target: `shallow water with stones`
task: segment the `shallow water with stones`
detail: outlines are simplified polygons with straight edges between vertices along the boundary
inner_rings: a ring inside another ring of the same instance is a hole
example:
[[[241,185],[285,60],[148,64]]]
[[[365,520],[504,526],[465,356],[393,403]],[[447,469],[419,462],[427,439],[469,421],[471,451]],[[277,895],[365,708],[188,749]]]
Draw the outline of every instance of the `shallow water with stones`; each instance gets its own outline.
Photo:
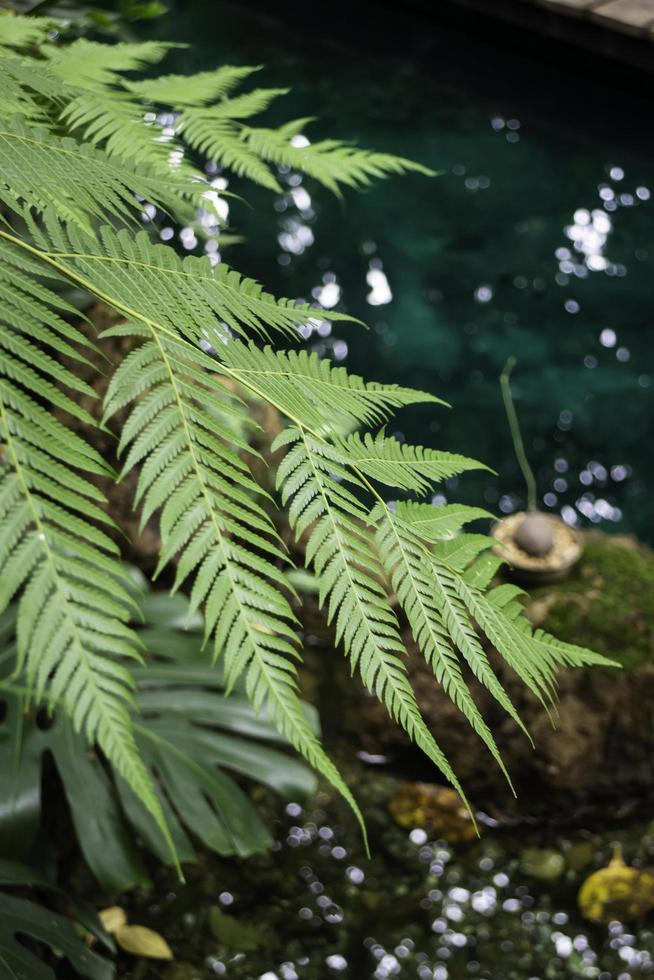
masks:
[[[451,844],[431,837],[423,828],[401,829],[390,816],[387,803],[399,782],[378,765],[361,765],[357,770],[357,784],[368,822],[373,857],[366,859],[355,827],[339,803],[324,793],[304,808],[298,803],[279,808],[263,800],[276,839],[268,853],[240,861],[205,858],[201,867],[189,869],[189,883],[180,889],[170,875],[158,875],[153,893],[135,894],[129,916],[160,931],[173,945],[178,961],[165,968],[124,960],[118,973],[125,980],[207,980],[213,976],[242,980],[385,980],[396,977],[423,980],[575,980],[626,980],[654,975],[654,932],[649,921],[595,925],[584,921],[576,904],[579,885],[595,869],[608,863],[614,843],[621,843],[628,863],[643,867],[654,864],[654,832],[645,824],[615,820],[609,829],[580,825],[547,830],[543,825],[503,827],[481,812],[481,837],[469,844]]]

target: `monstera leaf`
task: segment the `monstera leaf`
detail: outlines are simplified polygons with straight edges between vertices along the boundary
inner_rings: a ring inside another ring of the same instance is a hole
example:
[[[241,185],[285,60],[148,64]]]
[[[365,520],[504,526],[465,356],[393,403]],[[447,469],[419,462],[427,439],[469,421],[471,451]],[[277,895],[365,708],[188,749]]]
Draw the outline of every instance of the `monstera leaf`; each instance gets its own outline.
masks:
[[[81,902],[72,899],[50,883],[40,872],[16,862],[0,860],[0,886],[4,889],[9,888],[34,889],[64,901],[71,911],[72,918],[63,915],[42,904],[0,890],[0,963],[2,980],[55,980],[54,970],[41,960],[37,952],[45,946],[49,947],[54,958],[67,960],[79,976],[93,980],[114,980],[114,968],[111,962],[89,949],[82,936],[82,930],[92,935],[111,951],[115,949],[113,940],[103,929],[95,912]],[[34,944],[32,949],[25,944],[25,940]],[[81,926],[81,930],[75,929],[75,923]]]
[[[246,855],[266,847],[271,838],[249,797],[229,773],[263,783],[287,798],[304,798],[315,789],[315,777],[307,767],[285,751],[288,746],[264,718],[257,716],[239,687],[225,697],[221,670],[208,666],[202,651],[202,621],[196,616],[185,631],[189,603],[183,597],[144,592],[137,597],[146,622],[137,630],[143,645],[144,665],[132,670],[136,681],[134,731],[138,746],[150,771],[180,860],[195,860],[194,839],[222,855]],[[12,675],[15,665],[13,609],[0,618],[0,678],[0,699],[4,704],[4,716],[0,724],[0,852],[27,859],[42,821],[41,783],[44,756],[52,755],[67,797],[79,845],[90,868],[105,886],[121,890],[149,880],[136,837],[163,862],[170,861],[170,850],[156,822],[124,780],[93,751],[62,714],[23,710],[28,693]],[[316,716],[307,708],[308,721],[316,728]]]

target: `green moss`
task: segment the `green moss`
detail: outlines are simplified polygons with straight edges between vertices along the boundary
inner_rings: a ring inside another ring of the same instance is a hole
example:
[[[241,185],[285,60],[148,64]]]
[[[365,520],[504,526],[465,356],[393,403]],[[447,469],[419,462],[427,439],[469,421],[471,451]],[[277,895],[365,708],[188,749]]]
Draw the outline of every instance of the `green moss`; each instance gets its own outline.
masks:
[[[630,542],[597,536],[588,538],[583,557],[573,574],[564,582],[534,590],[531,597],[534,603],[542,603],[546,614],[540,625],[560,639],[586,647],[619,661],[625,668],[631,668],[654,655],[654,553]]]

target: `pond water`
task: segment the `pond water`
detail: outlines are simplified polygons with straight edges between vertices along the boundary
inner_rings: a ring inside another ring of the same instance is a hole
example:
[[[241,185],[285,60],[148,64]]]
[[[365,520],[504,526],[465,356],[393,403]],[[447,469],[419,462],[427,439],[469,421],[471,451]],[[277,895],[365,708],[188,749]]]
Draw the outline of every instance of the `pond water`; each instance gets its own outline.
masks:
[[[267,810],[275,839],[270,852],[241,861],[206,857],[201,867],[189,867],[189,883],[181,889],[171,874],[157,874],[155,893],[131,896],[130,918],[162,932],[173,946],[177,961],[165,969],[142,960],[136,968],[127,956],[118,966],[122,980],[209,980],[212,976],[235,980],[521,980],[630,980],[654,975],[654,933],[646,921],[594,925],[582,919],[575,898],[584,879],[611,859],[609,840],[620,841],[630,862],[643,867],[654,860],[654,835],[645,825],[611,829],[609,836],[587,827],[532,828],[527,820],[519,829],[482,826],[482,838],[469,844],[451,844],[418,826],[409,831],[394,824],[387,807],[399,782],[376,766],[354,772],[371,839],[372,859],[365,857],[356,828],[333,796],[322,793],[305,808],[296,803]]]
[[[443,172],[437,178],[401,177],[339,202],[294,174],[281,175],[288,191],[279,199],[233,180],[228,189],[243,193],[254,208],[232,200],[230,219],[248,241],[225,257],[275,291],[351,312],[372,329],[325,325],[305,342],[369,378],[422,387],[450,401],[454,411],[415,410],[399,417],[396,430],[412,440],[478,457],[499,471],[444,487],[443,494],[506,513],[524,504],[524,491],[511,446],[497,381],[508,356],[518,357],[514,393],[543,506],[574,524],[635,533],[654,544],[653,449],[654,351],[650,292],[654,269],[654,131],[649,123],[654,81],[561,46],[553,51],[507,29],[499,37],[433,16],[407,15],[379,5],[240,5],[186,0],[146,30],[193,45],[170,56],[170,71],[206,69],[222,62],[266,65],[256,84],[294,86],[279,117],[317,115],[308,137],[334,135],[407,156]],[[119,975],[136,980],[189,980],[218,976],[247,980],[383,980],[393,976],[431,980],[623,979],[654,975],[654,935],[646,922],[592,926],[581,919],[575,899],[582,879],[610,859],[612,841],[622,840],[628,860],[654,864],[654,840],[626,805],[597,821],[565,812],[543,824],[525,808],[519,826],[486,826],[480,842],[450,846],[419,826],[402,830],[388,816],[388,799],[399,783],[391,768],[369,764],[349,772],[366,814],[374,856],[366,860],[353,823],[332,796],[268,812],[276,843],[270,852],[244,861],[205,860],[181,890],[170,873],[158,871],[156,892],[132,896],[134,919],[159,929],[173,944],[178,961],[164,970],[125,959]]]
[[[444,495],[485,504],[496,514],[524,505],[524,488],[513,455],[496,379],[509,355],[518,358],[514,390],[531,460],[537,472],[542,507],[561,513],[568,522],[634,532],[654,542],[653,447],[654,356],[651,291],[654,262],[654,130],[650,123],[654,80],[583,52],[542,43],[504,28],[500,35],[444,22],[444,15],[401,14],[382,4],[235,5],[205,0],[184,1],[153,27],[163,36],[192,43],[192,51],[174,52],[168,63],[176,70],[210,68],[221,62],[265,65],[255,84],[294,87],[278,117],[316,116],[321,120],[306,129],[309,138],[333,135],[413,158],[443,173],[438,178],[398,177],[340,202],[290,173],[284,176],[289,191],[279,200],[233,181],[230,190],[243,191],[254,210],[232,201],[230,219],[248,242],[231,252],[231,261],[285,296],[311,298],[350,312],[370,324],[370,332],[344,325],[306,341],[365,376],[424,388],[450,401],[454,411],[412,410],[401,416],[395,429],[414,441],[475,456],[497,469],[498,477],[469,475]]]

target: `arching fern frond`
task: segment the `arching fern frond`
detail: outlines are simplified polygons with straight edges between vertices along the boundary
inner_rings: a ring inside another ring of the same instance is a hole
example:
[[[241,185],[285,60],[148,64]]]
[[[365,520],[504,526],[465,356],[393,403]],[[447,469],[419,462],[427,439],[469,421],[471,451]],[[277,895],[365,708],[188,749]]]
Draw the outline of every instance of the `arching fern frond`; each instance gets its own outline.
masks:
[[[28,48],[46,41],[49,33],[59,24],[56,19],[48,17],[21,17],[10,11],[4,10],[0,12],[0,48],[17,49]]]
[[[366,687],[384,703],[391,715],[463,796],[461,788],[452,768],[424,722],[407,675],[403,656],[405,652],[396,617],[388,602],[382,567],[370,538],[365,509],[346,484],[358,483],[343,465],[340,454],[300,429],[288,429],[278,439],[272,448],[287,447],[288,451],[280,465],[277,478],[284,504],[289,504],[289,518],[297,537],[309,531],[306,549],[307,562],[314,568],[320,584],[319,602],[327,608],[328,621],[335,621],[337,643],[342,641],[353,670],[358,669]]]
[[[423,494],[428,492],[434,484],[467,471],[488,468],[476,461],[459,455],[401,443],[396,439],[381,433],[374,436],[368,433],[361,437],[357,432],[338,441],[340,446],[354,465],[369,477],[386,485]]]
[[[190,197],[192,193],[190,181],[198,176],[193,168],[186,165],[179,151],[176,159],[170,155],[179,148],[179,143],[163,135],[153,120],[145,120],[142,106],[127,94],[119,91],[108,94],[103,92],[91,93],[85,91],[68,102],[60,117],[62,123],[94,146],[101,146],[106,154],[123,162],[129,160],[138,165],[147,166],[158,175],[164,174],[177,181],[185,177],[189,183],[185,190]],[[198,185],[197,192],[198,203],[201,199],[202,188]]]
[[[303,350],[278,351],[268,347],[261,349],[252,344],[231,343],[217,347],[217,358],[228,367],[232,376],[275,405],[288,416],[302,419],[307,428],[316,428],[340,426],[350,428],[357,425],[378,423],[386,420],[395,408],[418,403],[444,404],[441,400],[430,394],[413,389],[367,381],[326,359],[321,359],[314,353]]]
[[[140,98],[160,105],[177,107],[200,106],[213,102],[228,95],[243,81],[255,72],[260,71],[262,66],[222,66],[214,70],[201,72],[190,75],[168,75],[136,81],[128,80],[124,82],[125,88]]]
[[[269,517],[256,499],[261,492],[237,450],[249,450],[222,421],[227,415],[248,423],[244,408],[207,370],[206,355],[158,331],[154,325],[149,330],[138,324],[131,330],[144,341],[117,368],[106,396],[106,419],[127,404],[137,400],[123,429],[120,449],[129,447],[123,471],[141,464],[136,498],[143,499],[144,520],[159,508],[162,545],[160,567],[176,558],[175,590],[191,578],[190,613],[204,604],[206,639],[213,638],[214,658],[222,657],[228,689],[245,673],[247,691],[257,711],[265,707],[269,717],[294,747],[346,797],[361,821],[355,801],[306,720],[298,694],[295,662],[298,658],[295,618],[284,589],[283,565],[286,560],[282,544]]]
[[[246,336],[268,337],[273,332],[298,338],[298,326],[316,316],[315,307],[275,298],[253,280],[242,276],[224,263],[212,267],[208,258],[191,256],[181,259],[170,246],[153,244],[145,232],[133,235],[123,229],[117,233],[109,227],[101,227],[98,238],[72,228],[65,228],[50,213],[46,218],[47,233],[32,223],[31,228],[35,240],[62,271],[94,291],[131,318],[139,318],[186,337],[196,343],[201,340],[216,347],[223,345],[229,331]],[[344,314],[320,311],[320,315],[336,320],[352,320]]]
[[[0,55],[0,76],[2,80],[2,93],[3,97],[2,110],[3,116],[10,119],[17,116],[32,123],[44,123],[48,121],[47,100],[54,104],[63,102],[63,85],[39,64],[30,64],[3,51]]]
[[[184,211],[183,196],[178,196],[164,179],[131,168],[127,170],[90,145],[78,142],[68,137],[60,138],[52,135],[45,127],[25,125],[18,116],[10,120],[0,120],[0,166],[3,176],[3,184],[0,188],[0,199],[13,210],[18,210],[21,205],[35,207],[40,210],[53,209],[61,218],[90,233],[92,219],[105,219],[110,216],[134,223],[138,202],[135,196],[178,210]]]
[[[375,153],[357,148],[338,140],[328,139],[312,143],[307,139],[298,140],[310,119],[298,119],[274,129],[248,127],[244,129],[243,136],[246,146],[260,158],[277,166],[286,166],[305,174],[320,182],[339,197],[341,192],[341,185],[354,189],[364,188],[374,180],[385,178],[393,174],[402,174],[414,171],[426,176],[434,176],[434,172],[428,168],[392,154]]]
[[[523,726],[508,696],[495,676],[477,636],[467,611],[457,593],[455,579],[456,573],[443,563],[438,563],[410,524],[380,505],[370,515],[378,526],[376,539],[382,564],[389,575],[412,629],[415,640],[446,691],[463,712],[501,765],[499,752],[488,730],[480,724],[480,718],[465,684],[458,659],[461,654],[473,673],[497,700],[519,726]]]
[[[238,129],[222,116],[213,113],[211,109],[189,109],[180,117],[179,125],[186,141],[195,151],[201,154],[214,164],[219,165],[278,194],[282,193],[282,189],[275,175],[257,153],[250,148],[242,138]]]
[[[60,79],[75,86],[81,85],[90,88],[101,90],[118,81],[118,77],[122,72],[138,70],[161,60],[170,49],[181,46],[172,42],[149,41],[134,43],[107,44],[81,38],[63,46],[43,45],[41,52],[48,60],[52,72]],[[0,39],[4,36],[3,25],[0,21]]]
[[[0,467],[0,613],[20,591],[17,622],[18,664],[25,669],[36,703],[44,698],[63,704],[76,729],[97,743],[154,817],[162,831],[167,834],[162,811],[135,743],[128,709],[133,685],[128,669],[115,657],[139,659],[139,644],[128,622],[133,602],[125,588],[116,545],[98,525],[112,525],[103,508],[104,497],[87,474],[111,475],[111,469],[95,451],[52,413],[54,409],[70,413],[91,427],[95,420],[64,390],[94,398],[94,391],[52,355],[51,351],[83,359],[84,336],[60,317],[66,307],[53,292],[25,273],[31,262],[3,242],[1,247],[0,284],[0,440],[2,451]]]

